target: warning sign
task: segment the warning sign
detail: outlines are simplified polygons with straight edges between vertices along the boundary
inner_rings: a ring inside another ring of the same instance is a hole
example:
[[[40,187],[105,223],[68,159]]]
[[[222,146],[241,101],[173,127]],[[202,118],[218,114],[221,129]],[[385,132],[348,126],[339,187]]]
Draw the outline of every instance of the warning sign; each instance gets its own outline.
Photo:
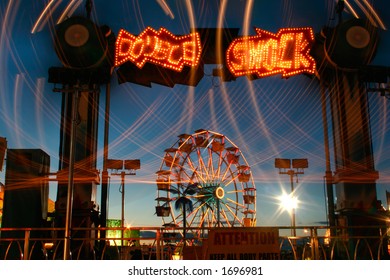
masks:
[[[219,260],[271,260],[280,259],[280,251],[278,239],[279,239],[278,229],[274,228],[254,227],[249,228],[221,228],[209,230],[207,245],[204,246],[206,259]]]

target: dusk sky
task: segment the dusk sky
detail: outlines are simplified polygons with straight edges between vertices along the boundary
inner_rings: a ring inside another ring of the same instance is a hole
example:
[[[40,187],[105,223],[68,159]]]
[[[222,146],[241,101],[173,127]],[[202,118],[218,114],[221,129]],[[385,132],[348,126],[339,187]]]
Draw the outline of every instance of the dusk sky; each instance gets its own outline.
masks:
[[[126,188],[125,223],[134,226],[162,226],[162,220],[155,215],[156,173],[159,169],[166,149],[174,145],[179,134],[191,134],[200,128],[223,134],[239,147],[251,169],[257,191],[257,226],[290,226],[289,214],[281,211],[277,197],[290,191],[290,184],[288,175],[280,175],[274,165],[275,158],[308,158],[309,168],[294,182],[299,203],[296,213],[297,226],[325,224],[327,219],[324,191],[325,159],[321,97],[318,80],[305,75],[298,75],[284,80],[280,74],[251,81],[245,77],[239,77],[235,81],[225,82],[211,75],[216,65],[206,65],[204,77],[196,87],[181,85],[176,85],[172,88],[155,84],[150,88],[131,83],[118,84],[115,70],[111,82],[111,106],[109,144],[109,159],[141,159],[141,168],[136,175],[126,177]],[[51,172],[58,171],[61,102],[61,94],[53,91],[54,85],[48,82],[48,69],[53,66],[62,66],[53,47],[53,26],[71,0],[55,1],[49,17],[33,28],[49,0],[9,0],[0,2],[0,19],[2,24],[0,39],[0,136],[7,139],[9,149],[42,149],[51,156]],[[255,35],[254,26],[275,33],[282,27],[311,27],[316,34],[325,26],[334,27],[337,23],[334,0],[221,1],[149,0],[115,0],[111,1],[95,0],[91,18],[97,25],[108,25],[115,34],[122,28],[135,35],[139,34],[148,26],[158,29],[162,27],[177,35],[189,34],[192,27],[219,27],[240,28],[239,35]],[[386,206],[385,190],[390,191],[390,123],[389,100],[378,93],[368,93],[375,166],[380,175],[377,184],[377,197]],[[372,4],[382,22],[378,22],[380,39],[377,53],[371,65],[390,66],[390,33],[390,11],[386,0],[371,0]],[[121,207],[118,175],[111,178],[108,218],[120,219]],[[102,87],[100,102],[98,168],[102,168],[105,95]],[[349,0],[350,5],[362,18],[368,6],[364,0]],[[85,15],[84,0],[72,15]],[[56,183],[50,183],[50,198],[56,200]],[[332,172],[334,168],[331,127],[329,127]],[[171,11],[166,13],[158,3],[166,2]],[[346,18],[353,17],[347,9],[342,15]],[[0,174],[0,181],[4,183],[5,169]],[[96,202],[100,205],[100,185]],[[247,13],[246,5],[253,5]]]

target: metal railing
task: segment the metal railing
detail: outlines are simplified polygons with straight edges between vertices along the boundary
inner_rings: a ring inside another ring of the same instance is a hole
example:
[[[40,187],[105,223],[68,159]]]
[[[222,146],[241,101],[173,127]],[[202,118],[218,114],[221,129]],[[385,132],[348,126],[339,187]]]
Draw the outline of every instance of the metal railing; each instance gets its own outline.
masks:
[[[282,234],[292,229],[289,227],[273,227],[279,230],[279,245],[280,251],[277,259],[286,260],[330,260],[341,259],[352,260],[365,259],[376,260],[389,258],[389,241],[390,229],[375,227],[353,227],[361,232],[369,231],[370,233],[374,231],[376,235],[356,235],[352,236],[346,234],[352,228],[340,227],[331,228],[307,226],[309,227],[296,227],[296,231],[302,231],[301,235],[294,237]],[[146,227],[130,228],[141,233],[136,237],[109,237],[101,238],[101,232],[111,230],[124,231],[129,229],[120,228],[72,228],[72,233],[79,233],[73,235],[70,240],[71,248],[69,259],[78,260],[82,259],[103,260],[128,260],[132,259],[147,260],[172,260],[178,249],[182,249],[183,240],[180,227],[173,231],[158,227]],[[11,259],[26,260],[49,260],[64,259],[64,228],[0,228],[0,259],[7,260]],[[204,238],[187,238],[186,242],[195,246],[202,246]],[[202,259],[202,255],[195,258]],[[336,234],[329,235],[330,231]]]

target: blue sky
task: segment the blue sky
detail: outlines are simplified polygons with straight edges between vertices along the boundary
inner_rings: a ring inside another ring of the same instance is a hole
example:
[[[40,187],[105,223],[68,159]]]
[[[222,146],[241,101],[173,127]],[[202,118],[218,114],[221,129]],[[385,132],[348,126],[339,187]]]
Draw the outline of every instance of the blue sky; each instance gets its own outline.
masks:
[[[175,143],[179,134],[186,133],[190,134],[201,128],[218,132],[225,135],[238,146],[251,167],[257,190],[257,220],[259,226],[268,225],[288,226],[290,222],[288,213],[280,213],[277,196],[290,189],[288,175],[279,175],[274,166],[274,158],[308,158],[309,167],[295,185],[301,206],[296,211],[297,225],[317,225],[326,220],[324,186],[325,161],[320,89],[317,81],[304,75],[296,76],[286,79],[276,76],[250,81],[243,77],[228,83],[223,83],[210,75],[215,65],[207,65],[205,69],[205,76],[196,87],[177,85],[171,88],[153,84],[151,88],[128,83],[118,85],[115,72],[112,79],[109,157],[121,159],[141,159],[141,167],[136,176],[128,176],[126,182],[126,223],[138,226],[161,226],[161,221],[154,213],[156,192],[155,173],[160,167],[164,151]],[[9,148],[41,148],[51,156],[51,171],[56,172],[58,168],[61,98],[60,94],[52,92],[53,86],[47,82],[49,66],[62,66],[53,48],[53,24],[69,1],[62,1],[52,13],[52,18],[32,35],[31,29],[48,1],[11,0],[0,3],[0,19],[2,23],[0,45],[0,136],[7,138]],[[220,27],[217,17],[222,5],[226,2],[226,12],[221,21],[224,27],[236,27],[254,34],[253,26],[274,32],[283,27],[312,27],[316,34],[325,25],[334,26],[337,22],[334,13],[334,1],[291,1],[286,0],[268,1],[254,1],[249,24],[244,23],[245,5],[248,1],[192,1],[193,19],[189,15],[185,1],[167,1],[175,18],[166,15],[155,0],[140,1],[132,0],[99,1],[95,0],[92,18],[99,25],[107,24],[116,35],[121,27],[134,34],[139,34],[148,26],[155,28],[165,27],[174,34],[188,34],[191,27]],[[375,92],[369,95],[375,166],[380,175],[377,185],[378,198],[385,202],[385,189],[390,190],[390,155],[387,150],[390,139],[389,124],[388,100]],[[109,218],[120,218],[120,207],[119,178],[113,177],[111,181],[109,203]],[[386,51],[390,46],[390,36],[388,31],[380,30],[381,39],[377,54],[372,64],[390,66],[390,56]],[[372,1],[386,27],[390,26],[390,15],[384,0]],[[104,98],[102,94],[99,124],[99,169],[102,161]],[[51,184],[50,197],[55,198],[56,186]],[[85,15],[83,4],[74,13]],[[359,14],[363,15],[361,8],[350,0]],[[4,170],[0,175],[0,181],[4,182]]]

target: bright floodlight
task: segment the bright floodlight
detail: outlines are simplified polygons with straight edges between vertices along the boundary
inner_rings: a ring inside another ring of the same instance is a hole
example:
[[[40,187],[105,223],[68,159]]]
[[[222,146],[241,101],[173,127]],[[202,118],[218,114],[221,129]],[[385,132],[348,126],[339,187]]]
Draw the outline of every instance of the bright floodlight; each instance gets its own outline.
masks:
[[[297,208],[298,206],[298,201],[296,197],[287,194],[283,194],[283,195],[279,197],[280,203],[280,204],[283,208],[284,209],[290,213],[292,212],[292,210]]]

